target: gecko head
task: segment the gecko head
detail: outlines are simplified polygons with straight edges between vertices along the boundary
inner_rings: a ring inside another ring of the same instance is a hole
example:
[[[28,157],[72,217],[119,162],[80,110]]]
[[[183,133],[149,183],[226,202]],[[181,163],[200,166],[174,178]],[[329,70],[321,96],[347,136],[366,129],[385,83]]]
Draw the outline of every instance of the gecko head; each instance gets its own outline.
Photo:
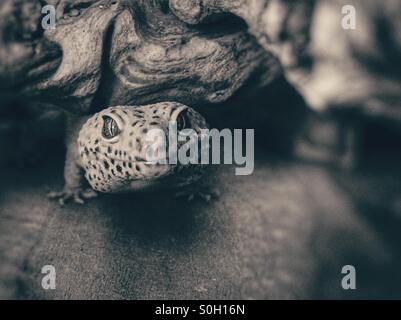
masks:
[[[156,185],[165,178],[171,177],[180,172],[184,165],[179,163],[170,164],[168,147],[169,139],[169,130],[174,126],[179,134],[185,129],[191,129],[201,138],[201,129],[207,128],[204,118],[194,110],[184,105],[173,102],[164,102],[145,106],[124,106],[112,107],[94,115],[84,124],[80,132],[78,141],[79,149],[80,163],[85,172],[85,176],[92,188],[97,191],[110,193],[125,192],[141,189]],[[154,160],[161,154],[154,154],[164,150],[165,164]],[[191,141],[181,142],[177,141],[177,149],[181,145]],[[149,162],[149,153],[153,153],[154,157]],[[194,143],[201,142],[190,140]],[[164,139],[160,136],[164,134]]]

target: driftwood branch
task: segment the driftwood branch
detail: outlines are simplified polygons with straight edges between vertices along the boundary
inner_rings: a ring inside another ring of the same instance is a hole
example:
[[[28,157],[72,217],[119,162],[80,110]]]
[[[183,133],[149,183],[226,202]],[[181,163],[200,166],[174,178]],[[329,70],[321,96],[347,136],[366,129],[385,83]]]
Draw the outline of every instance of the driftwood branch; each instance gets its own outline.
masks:
[[[147,103],[166,100],[175,100],[196,105],[204,103],[219,103],[228,99],[256,73],[265,75],[254,86],[265,85],[281,75],[280,65],[274,57],[263,49],[248,32],[248,26],[233,15],[225,18],[224,23],[191,25],[187,20],[179,18],[177,2],[155,1],[66,1],[53,1],[57,6],[57,28],[33,35],[20,39],[6,39],[2,36],[0,74],[3,89],[19,91],[26,95],[48,100],[76,113],[89,113],[110,104]],[[37,11],[37,1],[14,2],[6,1],[1,3],[2,31],[13,22],[9,20],[9,13],[23,25],[28,18],[26,14],[13,15],[15,11],[24,12],[25,6],[32,6],[31,10]],[[226,10],[214,2],[201,3],[212,5],[198,17],[199,22]],[[16,57],[12,52],[17,47],[21,57]],[[263,5],[264,1],[255,1],[255,6]],[[244,7],[238,6],[241,13]]]

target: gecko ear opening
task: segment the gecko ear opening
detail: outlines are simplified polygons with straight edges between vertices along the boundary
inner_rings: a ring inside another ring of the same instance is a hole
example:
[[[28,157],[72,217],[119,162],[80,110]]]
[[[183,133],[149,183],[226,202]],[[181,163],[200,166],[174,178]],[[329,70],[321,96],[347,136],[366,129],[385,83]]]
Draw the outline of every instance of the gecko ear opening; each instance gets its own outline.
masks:
[[[112,117],[108,116],[103,116],[102,118],[104,122],[103,125],[102,131],[102,135],[105,139],[109,140],[114,138],[118,136],[121,132],[120,128],[119,128],[117,123]]]

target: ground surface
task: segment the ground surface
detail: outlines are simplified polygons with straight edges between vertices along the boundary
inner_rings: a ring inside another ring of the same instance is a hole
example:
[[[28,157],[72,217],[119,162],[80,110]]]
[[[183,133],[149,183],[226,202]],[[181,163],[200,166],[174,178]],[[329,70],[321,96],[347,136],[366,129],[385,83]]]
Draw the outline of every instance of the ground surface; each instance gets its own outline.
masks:
[[[384,237],[369,217],[362,212],[354,196],[338,180],[336,174],[326,169],[308,164],[289,162],[269,157],[266,152],[258,150],[255,173],[248,177],[236,177],[232,167],[221,167],[213,183],[221,192],[220,199],[208,204],[198,202],[191,204],[176,200],[167,194],[153,195],[103,196],[85,206],[71,205],[62,208],[46,199],[46,192],[62,187],[62,159],[58,157],[50,159],[36,170],[1,170],[0,191],[0,298],[91,299],[95,298],[126,299],[156,299],[307,298],[366,298],[401,297],[399,250],[392,237]],[[357,272],[357,290],[350,292],[341,289],[341,267],[347,264],[355,265]],[[58,287],[52,291],[44,291],[41,287],[41,267],[48,264],[56,266]]]

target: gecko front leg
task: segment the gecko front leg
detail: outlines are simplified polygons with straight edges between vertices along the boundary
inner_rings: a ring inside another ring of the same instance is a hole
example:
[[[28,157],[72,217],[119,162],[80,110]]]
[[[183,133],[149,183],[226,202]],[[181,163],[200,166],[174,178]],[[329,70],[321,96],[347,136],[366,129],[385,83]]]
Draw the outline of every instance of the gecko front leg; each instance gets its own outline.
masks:
[[[67,151],[64,170],[64,178],[65,184],[63,190],[59,192],[50,192],[47,196],[51,199],[57,199],[62,207],[67,201],[73,200],[75,203],[84,204],[86,200],[91,199],[97,196],[97,194],[93,189],[84,187],[86,181],[85,180],[84,173],[79,161],[78,140],[79,132],[83,123],[88,119],[85,118],[68,115],[67,118],[66,143]]]

